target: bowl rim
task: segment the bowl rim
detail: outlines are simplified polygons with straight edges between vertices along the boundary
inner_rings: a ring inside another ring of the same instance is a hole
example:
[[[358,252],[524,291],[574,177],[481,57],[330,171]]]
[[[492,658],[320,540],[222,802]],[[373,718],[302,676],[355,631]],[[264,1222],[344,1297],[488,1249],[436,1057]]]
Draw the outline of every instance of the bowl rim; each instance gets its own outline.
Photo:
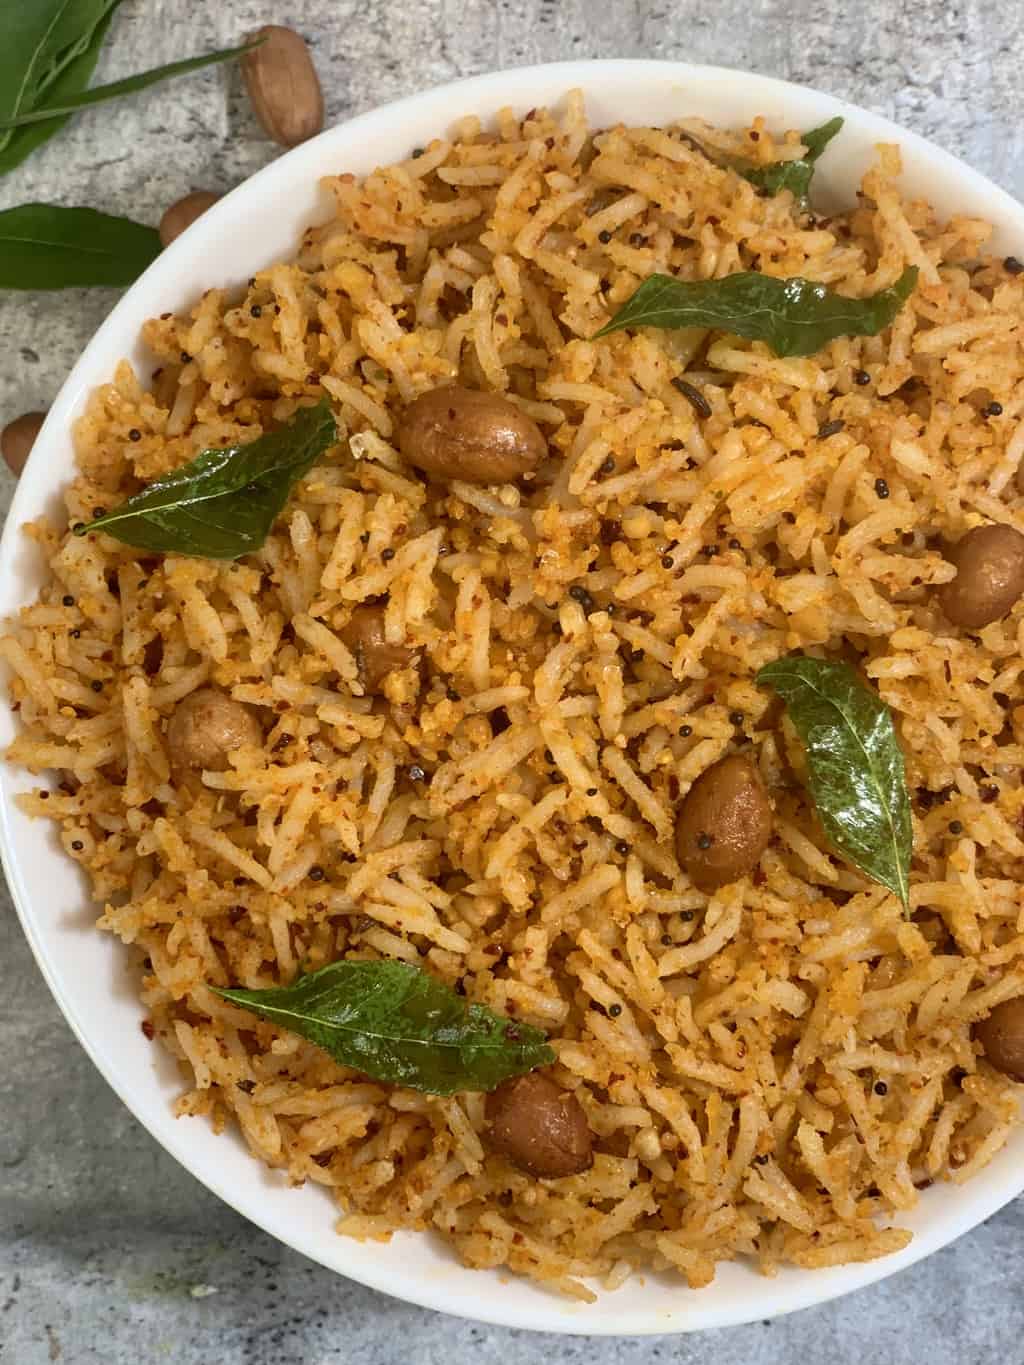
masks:
[[[172,293],[185,260],[201,257],[204,245],[241,218],[244,205],[266,214],[278,191],[330,164],[334,142],[371,142],[383,125],[398,124],[411,133],[418,128],[441,129],[453,100],[466,114],[481,109],[488,118],[503,104],[530,106],[529,88],[535,82],[563,93],[582,85],[586,98],[599,92],[599,81],[642,82],[656,76],[694,87],[699,105],[701,88],[740,82],[745,88],[744,106],[756,114],[760,103],[815,103],[826,115],[841,114],[875,141],[897,141],[906,157],[983,199],[997,233],[1024,242],[1024,207],[980,173],[937,145],[881,116],[812,87],[716,65],[644,59],[565,60],[488,72],[435,86],[346,119],[268,164],[228,193],[159,257],[124,295],[86,345],[56,397],[17,486],[0,542],[0,614],[16,609],[23,597],[2,587],[17,574],[13,567],[23,544],[22,523],[39,513],[44,490],[55,491],[43,468],[47,453],[93,386],[86,377],[102,353],[108,373],[136,341],[124,328],[137,294],[163,279]],[[823,1271],[783,1270],[777,1304],[755,1294],[726,1311],[701,1311],[699,1295],[686,1294],[681,1311],[629,1319],[628,1329],[619,1328],[615,1295],[606,1295],[604,1313],[555,1300],[547,1312],[541,1302],[525,1316],[482,1292],[498,1281],[468,1270],[472,1284],[450,1291],[403,1273],[398,1252],[385,1267],[360,1262],[356,1253],[330,1258],[307,1245],[299,1231],[267,1215],[208,1168],[199,1173],[186,1128],[168,1112],[161,1118],[136,1108],[131,1091],[132,1073],[116,1063],[73,1002],[31,904],[20,863],[12,821],[15,813],[4,760],[0,775],[0,858],[22,928],[49,989],[83,1049],[128,1110],[185,1169],[233,1209],[294,1250],[347,1277],[400,1300],[469,1319],[523,1329],[579,1335],[666,1335],[775,1317],[830,1300],[893,1275],[969,1231],[1024,1190],[1024,1167],[1003,1163],[1000,1177],[946,1190],[958,1207],[916,1233],[908,1249],[877,1261]],[[5,694],[0,709],[11,715]],[[349,1240],[335,1234],[339,1247]],[[496,102],[495,90],[507,92]]]

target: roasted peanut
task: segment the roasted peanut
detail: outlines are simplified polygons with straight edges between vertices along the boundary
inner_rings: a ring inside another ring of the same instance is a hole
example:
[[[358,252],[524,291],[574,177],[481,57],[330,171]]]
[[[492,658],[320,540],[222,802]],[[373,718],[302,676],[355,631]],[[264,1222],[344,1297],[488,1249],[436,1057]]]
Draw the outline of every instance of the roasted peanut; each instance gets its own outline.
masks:
[[[197,190],[186,195],[169,206],[165,211],[160,221],[159,230],[160,239],[163,246],[167,247],[218,200],[219,196],[211,191]]]
[[[296,32],[283,26],[267,25],[252,36],[263,39],[262,43],[242,57],[241,64],[249,97],[260,124],[271,139],[286,147],[293,147],[320,132],[324,122],[324,103],[319,79],[306,43]]]
[[[406,410],[399,423],[398,440],[404,458],[436,481],[459,480],[476,484],[506,483],[534,469],[545,455],[548,443],[536,423],[508,400],[499,395],[456,386],[448,386],[428,391],[413,402]]]
[[[974,1036],[981,1044],[987,1059],[994,1068],[1018,1081],[1024,1081],[1024,997],[1015,997],[996,1006],[989,1015],[974,1025]]]
[[[592,1135],[582,1108],[573,1093],[562,1089],[542,1073],[535,1071],[505,1082],[487,1098],[486,1111],[490,1124],[490,1144],[514,1165],[531,1175],[542,1178],[558,1178],[582,1172],[593,1164]]]
[[[15,419],[6,425],[0,434],[0,447],[4,460],[11,472],[17,476],[23,471],[34,443],[45,419],[46,414],[42,412],[29,412]]]
[[[996,524],[973,528],[948,550],[946,558],[957,567],[957,576],[939,589],[938,598],[941,608],[952,623],[971,629],[983,627],[1006,616],[1024,591],[1024,535],[1008,525]]]
[[[355,656],[363,682],[370,693],[379,692],[383,681],[389,674],[408,667],[414,657],[414,651],[406,646],[389,643],[385,638],[383,609],[376,606],[362,606],[356,608],[348,622],[340,633],[341,638]]]
[[[258,720],[249,707],[214,688],[207,687],[192,693],[179,702],[167,728],[167,745],[174,767],[197,770],[224,771],[229,767],[229,753],[243,746],[257,746],[263,744],[263,732]]]
[[[746,758],[731,755],[721,760],[701,774],[685,797],[677,816],[676,843],[679,860],[698,889],[709,892],[749,874],[756,865],[771,837],[771,805],[756,769]]]

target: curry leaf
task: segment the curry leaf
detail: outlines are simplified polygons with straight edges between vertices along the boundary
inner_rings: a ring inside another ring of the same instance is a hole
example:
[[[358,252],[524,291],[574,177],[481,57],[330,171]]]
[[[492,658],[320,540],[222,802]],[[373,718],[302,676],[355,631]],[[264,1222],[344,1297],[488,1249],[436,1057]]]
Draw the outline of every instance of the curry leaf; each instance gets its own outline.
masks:
[[[873,690],[864,685],[848,665],[795,654],[761,668],[756,682],[772,688],[781,698],[806,750],[808,785],[825,833],[838,851],[875,881],[891,889],[909,909],[909,872],[912,849],[911,809],[902,753],[889,708]]]
[[[187,464],[156,480],[117,508],[76,529],[80,535],[99,529],[129,545],[152,551],[215,559],[233,559],[260,548],[293,488],[327,449],[337,441],[337,428],[326,399],[314,406],[300,409],[287,424],[246,444],[206,450]]]
[[[0,289],[58,289],[80,286],[131,284],[161,251],[158,233],[153,229],[124,218],[107,215],[91,209],[31,203],[0,212]]]
[[[31,0],[25,3],[10,3],[4,7],[3,41],[0,45],[0,119],[7,119],[33,107],[42,92],[87,48],[96,29],[112,12],[120,0]],[[7,146],[10,137],[0,134],[0,151]]]
[[[306,1038],[329,1053],[335,1061],[378,1080],[436,1094],[492,1090],[503,1081],[556,1060],[542,1030],[498,1015],[481,1004],[470,1003],[426,972],[401,961],[339,961],[298,979],[289,987],[255,990],[214,988],[220,997]]]
[[[90,106],[143,90],[162,81],[242,56],[264,42],[262,38],[255,42],[172,63],[98,87],[56,99],[50,93],[42,104],[0,122],[0,130],[20,128],[58,118],[63,118]]]
[[[801,135],[801,140],[806,149],[805,155],[799,159],[777,162],[762,166],[752,166],[745,163],[737,163],[736,168],[743,177],[758,188],[773,196],[783,190],[790,190],[797,201],[802,204],[806,202],[814,170],[814,165],[828,144],[840,131],[844,122],[843,117],[836,117],[819,127]]]
[[[720,329],[749,339],[765,341],[778,356],[806,356],[820,350],[830,341],[841,336],[876,336],[889,325],[912,292],[917,280],[917,267],[907,267],[894,285],[859,300],[838,294],[826,286],[800,277],[780,279],[753,272],[740,272],[712,280],[686,281],[662,274],[651,275],[596,336],[601,337],[620,329],[648,326],[667,328],[702,327]]]
[[[829,143],[842,129],[844,122],[843,117],[837,116],[822,125],[801,135],[801,141],[807,149],[805,159],[812,162],[819,158]]]
[[[57,104],[83,90],[92,76],[97,60],[119,0],[115,1],[84,42],[77,44],[62,62],[55,65],[52,78],[46,84],[42,95],[47,101]],[[27,158],[30,154],[60,131],[69,116],[65,116],[11,131],[0,135],[0,175],[6,174]]]

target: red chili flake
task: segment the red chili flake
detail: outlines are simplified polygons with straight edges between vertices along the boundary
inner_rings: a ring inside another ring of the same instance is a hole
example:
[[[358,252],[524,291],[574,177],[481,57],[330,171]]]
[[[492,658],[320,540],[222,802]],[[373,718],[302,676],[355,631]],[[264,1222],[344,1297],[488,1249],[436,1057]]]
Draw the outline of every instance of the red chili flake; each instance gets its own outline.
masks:
[[[143,1019],[141,1022],[141,1030],[147,1039],[151,1041],[155,1038],[155,1028],[149,1019]]]

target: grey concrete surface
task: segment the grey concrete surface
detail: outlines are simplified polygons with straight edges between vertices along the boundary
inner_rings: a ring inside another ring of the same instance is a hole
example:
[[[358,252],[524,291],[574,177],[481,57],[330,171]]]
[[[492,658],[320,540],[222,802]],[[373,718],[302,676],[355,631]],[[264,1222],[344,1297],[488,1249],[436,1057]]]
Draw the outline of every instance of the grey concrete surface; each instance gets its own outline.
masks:
[[[413,1309],[334,1276],[271,1241],[209,1195],[144,1133],[92,1069],[46,992],[4,892],[0,906],[0,1356],[4,1365],[150,1365],[322,1365],[345,1361],[520,1365],[554,1355],[569,1365],[630,1365],[663,1359],[690,1365],[917,1365],[983,1365],[1024,1360],[1024,1204],[1016,1203],[952,1247],[879,1286],[778,1322],[673,1340],[558,1340],[480,1326]],[[495,68],[570,57],[650,56],[718,63],[810,83],[886,114],[957,152],[1013,193],[1024,194],[1024,145],[1018,95],[1024,16],[1022,0],[859,0],[466,0],[216,0],[125,0],[98,75],[104,80],[232,41],[264,21],[291,23],[312,42],[332,122],[434,83]],[[0,185],[0,208],[34,199],[90,205],[156,223],[164,206],[193,187],[227,189],[274,157],[247,107],[236,70],[215,69],[81,118]],[[58,294],[0,294],[0,421],[50,403],[73,360],[115,301],[109,290]],[[2,511],[13,482],[2,472]]]

